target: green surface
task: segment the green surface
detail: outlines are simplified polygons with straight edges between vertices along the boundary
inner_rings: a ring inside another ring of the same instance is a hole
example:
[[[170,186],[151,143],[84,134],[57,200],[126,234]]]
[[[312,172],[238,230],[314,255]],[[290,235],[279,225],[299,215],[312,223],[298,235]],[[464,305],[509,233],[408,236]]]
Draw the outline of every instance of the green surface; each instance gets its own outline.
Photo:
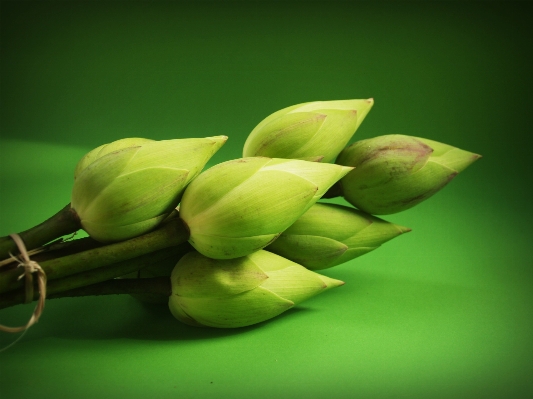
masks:
[[[281,108],[304,101],[375,97],[376,104],[357,133],[358,139],[394,133],[426,137],[484,155],[433,198],[412,209],[385,219],[414,229],[373,252],[323,273],[347,282],[345,286],[327,292],[264,324],[236,330],[199,329],[179,324],[165,308],[146,307],[128,296],[50,300],[42,317],[15,346],[0,354],[0,398],[178,397],[183,398],[349,398],[525,398],[533,396],[533,347],[531,161],[532,30],[529,19],[533,8],[527,3],[377,3],[243,2],[226,5],[208,3],[42,2],[1,2],[0,102],[0,236],[29,228],[68,203],[75,163],[85,152],[105,142],[134,135],[156,139],[226,135],[231,138],[215,157],[215,163],[240,156],[245,137],[262,118]],[[0,311],[0,324],[23,324],[32,312],[31,304]],[[0,334],[0,347],[9,344],[16,336]]]

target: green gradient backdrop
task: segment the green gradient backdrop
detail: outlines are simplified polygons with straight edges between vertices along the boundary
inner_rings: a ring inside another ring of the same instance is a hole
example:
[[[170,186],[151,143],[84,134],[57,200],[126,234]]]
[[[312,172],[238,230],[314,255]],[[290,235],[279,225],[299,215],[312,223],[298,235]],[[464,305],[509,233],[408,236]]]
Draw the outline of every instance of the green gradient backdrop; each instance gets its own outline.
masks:
[[[485,156],[433,198],[413,209],[385,219],[414,228],[373,253],[323,273],[347,281],[345,286],[313,299],[269,323],[233,331],[197,329],[181,325],[163,308],[145,307],[127,296],[49,301],[42,319],[17,345],[0,354],[0,397],[4,399],[38,396],[42,398],[146,397],[319,398],[394,398],[398,397],[487,398],[531,397],[533,393],[532,297],[531,112],[533,31],[529,20],[533,10],[529,3],[429,3],[241,2],[235,3],[1,2],[0,235],[23,230],[41,221],[68,202],[74,164],[90,148],[121,137],[140,136],[159,139],[227,134],[231,138],[214,158],[214,163],[238,157],[247,134],[263,117],[283,107],[305,101],[375,97],[376,104],[355,137],[363,138],[392,133],[417,135],[461,147]],[[33,308],[26,305],[0,311],[0,323],[24,323]],[[0,345],[7,345],[15,337],[1,334]]]

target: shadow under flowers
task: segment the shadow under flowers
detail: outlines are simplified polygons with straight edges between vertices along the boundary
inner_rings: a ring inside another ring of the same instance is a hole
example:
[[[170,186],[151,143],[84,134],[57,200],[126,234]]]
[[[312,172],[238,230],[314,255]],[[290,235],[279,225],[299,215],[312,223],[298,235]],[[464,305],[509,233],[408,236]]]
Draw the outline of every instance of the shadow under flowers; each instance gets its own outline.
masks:
[[[46,308],[40,321],[28,330],[23,340],[27,342],[51,337],[66,339],[93,340],[120,339],[151,340],[195,340],[219,338],[246,333],[264,327],[273,321],[279,321],[287,316],[310,310],[301,306],[292,309],[270,320],[246,327],[227,329],[189,326],[175,319],[170,312],[166,304],[150,304],[142,302],[128,295],[55,299],[47,302]],[[4,324],[17,325],[24,324],[31,313],[34,304],[20,305],[0,311],[0,318]],[[0,345],[5,346],[16,339],[19,334],[2,334]]]
[[[145,304],[127,295],[56,299],[48,301],[41,320],[29,330],[23,339],[24,342],[48,338],[58,338],[74,340],[97,340],[122,339],[164,341],[180,341],[214,339],[267,330],[289,322],[299,324],[304,328],[310,324],[333,325],[342,330],[357,332],[366,330],[381,331],[394,329],[424,332],[450,328],[455,325],[457,330],[473,335],[476,326],[482,325],[486,328],[488,318],[497,319],[503,327],[501,320],[511,306],[509,291],[500,287],[489,288],[483,285],[464,286],[452,283],[413,279],[397,276],[389,276],[375,272],[351,272],[351,276],[343,276],[345,281],[354,281],[335,292],[309,300],[268,321],[247,327],[228,329],[194,327],[183,324],[174,318],[165,304],[157,305]],[[0,310],[0,322],[9,325],[20,325],[26,322],[34,306],[30,304]],[[16,335],[1,334],[0,346],[4,346],[16,339]]]

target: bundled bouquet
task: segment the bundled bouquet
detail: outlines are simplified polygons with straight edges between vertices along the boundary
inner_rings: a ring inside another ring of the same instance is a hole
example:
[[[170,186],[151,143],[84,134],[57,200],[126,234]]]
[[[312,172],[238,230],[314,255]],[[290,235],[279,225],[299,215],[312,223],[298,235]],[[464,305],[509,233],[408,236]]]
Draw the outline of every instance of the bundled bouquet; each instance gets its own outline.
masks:
[[[43,309],[45,298],[126,293],[144,301],[168,303],[171,313],[179,320],[190,325],[229,328],[246,326],[272,318],[312,296],[345,283],[315,272],[352,260],[411,230],[376,217],[409,209],[437,192],[480,156],[436,141],[403,135],[389,135],[348,143],[373,106],[373,99],[311,102],[295,105],[273,113],[258,124],[246,139],[242,158],[221,163],[201,173],[205,165],[227,140],[225,136],[158,141],[130,137],[98,147],[84,156],[76,166],[70,204],[46,221],[22,233],[0,238],[0,308],[37,300],[36,312],[26,326],[12,328],[1,326],[4,331],[21,331],[37,321]],[[84,229],[90,237],[65,241],[61,237]],[[317,201],[343,196],[353,207]]]

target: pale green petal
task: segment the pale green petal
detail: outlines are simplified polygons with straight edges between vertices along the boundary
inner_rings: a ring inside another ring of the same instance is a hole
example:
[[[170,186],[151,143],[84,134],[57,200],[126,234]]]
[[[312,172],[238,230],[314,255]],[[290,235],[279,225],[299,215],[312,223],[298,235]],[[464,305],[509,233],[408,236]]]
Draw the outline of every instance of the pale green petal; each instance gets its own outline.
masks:
[[[242,182],[248,179],[252,176],[264,165],[269,162],[269,158],[245,158],[224,162],[213,167],[198,176],[188,187],[184,194],[180,207],[181,217],[188,221],[197,216],[199,213],[207,211],[232,189],[239,186]]]
[[[99,151],[104,147],[105,147],[105,144],[104,144],[92,150],[80,159],[75,168],[74,175],[74,179],[76,179],[79,174],[89,165],[97,159],[99,158],[98,155]]]
[[[311,102],[299,105],[288,112],[321,112],[325,113],[331,110],[356,110],[357,114],[357,124],[355,129],[357,129],[369,113],[374,104],[374,100],[372,98],[368,99],[340,100]]]
[[[351,237],[358,232],[372,224],[374,219],[369,215],[365,213],[352,208],[336,204],[324,203],[316,203],[283,233],[286,235],[305,235],[324,236],[326,231],[326,236],[338,241],[343,241]]]
[[[475,161],[481,157],[480,155],[441,143],[435,141],[422,138],[416,138],[431,147],[434,151],[431,156],[430,161],[442,164],[442,165],[459,172],[463,171],[465,169]]]
[[[248,255],[247,258],[252,261],[265,272],[280,270],[294,265],[294,262],[266,250],[259,250]]]
[[[180,320],[188,324],[197,324],[222,328],[230,328],[246,326],[267,320],[294,306],[295,302],[300,302],[329,288],[342,285],[343,282],[319,275],[293,262],[266,251],[259,251],[244,258],[228,260],[212,260],[195,253],[188,254],[179,261],[171,276],[172,294],[169,300],[169,306],[173,315]]]
[[[357,142],[342,151],[336,162],[340,164],[355,166],[355,170],[342,179],[340,184],[344,197],[355,206],[368,213],[375,214],[389,214],[406,210],[428,198],[443,187],[458,173],[463,170],[481,156],[445,144],[422,138],[402,135],[385,135]]]
[[[293,302],[282,298],[268,290],[261,287],[229,297],[221,298],[193,298],[174,296],[174,301],[178,303],[184,313],[191,317],[200,324],[213,327],[224,328],[231,328],[242,327],[262,322],[280,314],[294,306]]]
[[[144,139],[122,139],[95,149],[79,162],[77,171],[81,171],[75,180],[71,201],[72,207],[77,213],[83,226],[91,236],[107,242],[118,239],[127,239],[144,233],[153,228],[153,220],[159,220],[172,211],[178,204],[186,186],[201,170],[209,159],[226,141],[226,135],[199,139],[181,139],[161,141],[155,141]],[[97,157],[94,161],[83,168],[85,164]],[[133,235],[123,236],[128,231]],[[132,148],[123,146],[138,145]],[[148,230],[141,230],[142,225]]]
[[[333,164],[311,162],[299,160],[293,160],[273,159],[261,170],[277,170],[292,173],[305,179],[318,187],[316,195],[320,197],[336,182],[352,170],[352,168]]]
[[[193,234],[197,233],[233,237],[241,237],[280,233],[292,224],[301,214],[306,206],[316,193],[317,187],[308,181],[293,174],[278,171],[260,170],[250,178],[231,190],[213,206],[192,219],[187,219],[183,216]],[[284,186],[280,190],[280,184]],[[184,209],[186,204],[182,203]]]
[[[189,243],[198,251],[204,255],[216,259],[231,259],[247,255],[263,248],[277,238],[279,234],[272,234],[233,238],[231,237],[224,237],[192,233],[189,239]]]
[[[131,147],[136,147],[140,146],[149,142],[154,142],[150,139],[140,138],[123,138],[110,143],[102,145],[92,150],[83,157],[78,163],[75,170],[74,178],[76,178],[82,170],[97,159],[102,157],[112,152],[120,150]]]
[[[364,120],[372,108],[374,104],[374,100],[375,99],[371,98],[370,99],[362,100],[356,100],[358,101],[357,110],[357,125],[356,129],[358,129],[361,124]]]
[[[328,268],[347,261],[375,249],[387,241],[405,232],[411,231],[408,228],[396,225],[352,208],[335,204],[323,204],[317,203],[284,232],[270,245],[266,249],[302,265],[311,270],[318,270]]]
[[[261,283],[261,287],[266,288],[284,298],[292,301],[297,304],[323,291],[327,286],[328,279],[318,274],[313,272],[298,264],[275,254],[262,250],[247,256],[252,260],[267,274],[269,278]]]
[[[176,207],[183,191],[188,174],[187,170],[172,169],[163,167],[153,167],[122,175],[116,178],[96,196],[88,207],[78,214],[82,220],[93,222],[101,221],[110,224],[124,225],[138,222],[170,211]]]
[[[416,172],[422,168],[427,162],[432,153],[432,149],[415,138],[401,135],[388,135],[360,141],[353,144],[341,152],[336,162],[343,165],[354,166],[355,168],[350,174],[350,179],[367,188],[385,184],[394,179],[398,179]]]
[[[125,240],[148,232],[154,229],[166,218],[167,214],[162,214],[139,222],[126,225],[108,224],[104,222],[92,222],[85,220],[81,220],[82,227],[92,238],[100,242],[113,242]]]
[[[291,260],[309,269],[314,270],[322,269],[327,267],[346,252],[348,246],[343,243],[327,237],[307,235],[293,235],[284,233],[265,249],[271,251],[281,256]]]
[[[177,295],[174,294],[169,297],[169,302],[168,302],[171,313],[175,318],[184,323],[190,325],[198,327],[203,325],[199,323],[191,317],[183,310],[181,306],[180,299]]]
[[[448,152],[457,148],[447,144],[428,139],[423,138],[419,137],[405,136],[400,136],[407,140],[416,140],[421,142],[428,146],[433,150],[432,157],[439,157],[444,155]],[[383,136],[386,137],[388,136]]]
[[[297,304],[323,291],[326,287],[322,279],[319,278],[317,274],[307,269],[300,265],[295,264],[281,270],[270,271],[266,274],[270,277],[262,283],[261,287],[269,290],[280,296]]]
[[[259,156],[283,158],[298,158],[297,148],[301,147],[302,143],[312,139],[326,119],[326,115],[314,113],[297,113],[295,114],[286,114],[276,119],[265,125],[259,130],[256,127],[250,136],[254,139],[248,141],[242,156]]]
[[[84,212],[85,208],[91,204],[95,197],[120,175],[138,150],[140,147],[130,147],[119,151],[108,154],[94,161],[82,171],[75,181],[72,194],[71,201],[72,206],[79,214]]]
[[[302,112],[316,112],[334,110],[358,110],[362,108],[367,109],[373,105],[373,99],[364,100],[360,99],[356,99],[354,100],[339,100],[321,101],[317,101],[300,104],[289,111],[289,113]]]
[[[252,131],[249,135],[244,145],[243,156],[245,157],[254,156],[254,152],[257,147],[256,140],[261,143],[264,139],[262,131],[263,132],[264,127],[281,118],[293,109],[295,109],[302,104],[298,104],[296,105],[290,106],[277,111],[268,116],[261,121]],[[254,150],[251,150],[253,146]]]
[[[330,290],[328,289],[335,288],[341,286],[345,284],[343,281],[335,279],[319,274],[316,274],[319,276],[326,286],[325,290]]]
[[[151,139],[141,138],[123,138],[125,139],[120,139],[102,146],[98,147],[96,155],[99,158],[112,152],[126,148],[131,147],[135,147],[144,145],[150,142],[155,142]]]
[[[351,138],[372,107],[373,99],[366,100],[352,100],[318,101],[300,104],[285,108],[270,115],[258,124],[249,135],[244,146],[243,156],[256,156],[260,155],[281,158],[303,159],[307,160],[321,158],[321,162],[332,162]]]
[[[205,172],[192,182],[185,192],[180,209],[182,218],[189,228],[191,235],[190,242],[197,250],[205,255],[223,259],[246,255],[250,252],[243,252],[245,248],[256,250],[268,245],[271,238],[285,230],[311,206],[315,203],[327,189],[352,169],[336,165],[290,160],[262,158],[245,158],[221,164]],[[254,237],[249,241],[232,241],[232,249],[224,248],[224,238]],[[257,240],[263,236],[271,236],[266,240]],[[323,187],[317,187],[314,181],[318,182]],[[233,248],[238,251],[232,255]]]
[[[375,217],[373,218],[373,223],[358,232],[351,237],[342,241],[351,248],[358,247],[378,247],[384,243],[406,232],[409,232],[411,229],[388,222]]]
[[[257,132],[263,129],[264,126],[269,124],[273,121],[276,120],[286,114],[302,105],[303,104],[297,104],[282,109],[275,112],[271,114],[262,120],[253,130],[249,137],[253,136]],[[245,147],[246,149],[246,145],[245,143]]]
[[[377,215],[390,214],[398,212],[412,207],[433,195],[437,192],[456,176],[457,172],[434,162],[428,162],[425,167],[421,169],[415,174],[392,180],[386,184],[382,184],[377,186],[367,187],[353,183],[349,184],[343,184],[343,190],[345,198],[355,206],[369,213]]]
[[[337,156],[347,144],[355,132],[357,124],[357,112],[354,110],[328,110],[326,118],[313,137],[306,141],[302,140],[299,146],[295,146],[294,152],[292,154],[291,158],[304,158],[310,154],[323,155],[322,162],[326,163],[334,161]]]
[[[258,286],[269,277],[253,262],[246,257],[229,260],[216,260],[203,256],[197,252],[193,251],[181,258],[173,270],[171,275],[172,289],[173,294],[190,298],[213,297],[220,298],[238,294],[245,291],[248,291]]]
[[[141,146],[135,156],[124,171],[126,173],[139,170],[143,168],[160,167],[166,167],[178,169],[188,169],[193,176],[199,173],[205,164],[214,153],[223,145],[226,140],[226,136],[218,136],[220,137],[205,138],[181,139],[154,141]]]

